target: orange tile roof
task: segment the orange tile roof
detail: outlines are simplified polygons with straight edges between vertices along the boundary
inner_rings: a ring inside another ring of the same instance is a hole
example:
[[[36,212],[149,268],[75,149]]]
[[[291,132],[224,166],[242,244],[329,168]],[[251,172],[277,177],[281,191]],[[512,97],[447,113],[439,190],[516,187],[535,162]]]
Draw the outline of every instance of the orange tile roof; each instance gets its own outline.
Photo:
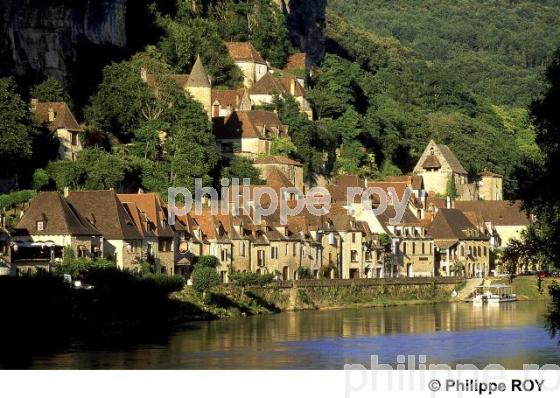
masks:
[[[251,61],[257,63],[266,64],[266,63],[258,51],[254,47],[250,42],[226,42],[225,45],[230,56],[234,61]]]
[[[257,164],[280,164],[287,165],[302,166],[302,164],[301,163],[297,161],[284,156],[264,156],[256,159],[255,159],[254,163]]]

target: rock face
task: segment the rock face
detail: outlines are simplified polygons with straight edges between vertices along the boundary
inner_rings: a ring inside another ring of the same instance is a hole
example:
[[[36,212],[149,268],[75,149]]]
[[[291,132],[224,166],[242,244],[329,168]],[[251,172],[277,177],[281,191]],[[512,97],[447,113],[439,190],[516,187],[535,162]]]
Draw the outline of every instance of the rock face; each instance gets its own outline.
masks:
[[[0,73],[20,75],[35,73],[47,74],[67,83],[79,51],[97,46],[104,47],[123,48],[127,45],[126,22],[127,0],[2,0],[2,7],[0,11]]]
[[[318,64],[323,59],[325,52],[325,17],[327,0],[275,0],[282,8],[287,15],[288,27],[292,42],[296,45],[303,51],[307,53],[313,63]]]

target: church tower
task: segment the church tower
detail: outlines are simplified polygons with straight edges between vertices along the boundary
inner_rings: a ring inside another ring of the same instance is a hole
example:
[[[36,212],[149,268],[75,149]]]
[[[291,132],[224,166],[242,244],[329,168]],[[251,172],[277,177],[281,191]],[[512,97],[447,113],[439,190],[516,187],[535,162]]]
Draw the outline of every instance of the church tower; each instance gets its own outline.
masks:
[[[199,101],[203,105],[204,109],[207,113],[209,118],[211,118],[212,101],[211,100],[212,96],[211,83],[200,58],[200,56],[198,56],[190,74],[185,88],[195,100]]]

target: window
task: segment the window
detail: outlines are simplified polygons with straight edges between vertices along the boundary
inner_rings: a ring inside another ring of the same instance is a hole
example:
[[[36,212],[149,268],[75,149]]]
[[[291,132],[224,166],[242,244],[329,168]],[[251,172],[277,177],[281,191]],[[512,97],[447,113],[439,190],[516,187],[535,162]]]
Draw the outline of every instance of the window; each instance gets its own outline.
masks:
[[[239,255],[245,258],[246,252],[245,242],[241,242],[239,248]]]
[[[421,254],[425,254],[425,242],[422,242],[421,250]]]
[[[287,243],[285,246],[285,255],[288,256],[289,250],[289,246]]]
[[[45,221],[37,221],[36,223],[36,227],[37,231],[43,231],[45,227],[44,222]]]
[[[357,250],[352,250],[351,253],[351,262],[355,263],[358,262],[358,254]]]
[[[271,259],[277,259],[278,257],[278,248],[276,247],[272,247],[271,250]]]
[[[73,146],[77,146],[78,144],[78,133],[74,132],[71,132],[71,145]]]
[[[221,261],[226,261],[228,258],[228,250],[226,249],[222,249],[221,252]]]
[[[407,249],[406,246],[406,242],[403,242],[402,247],[403,254],[406,254]]]
[[[355,243],[356,241],[356,236],[355,235],[357,234],[353,233],[352,234],[352,243]]]
[[[297,244],[295,241],[293,244],[293,256],[296,256],[297,254]]]
[[[258,267],[264,267],[265,265],[265,254],[264,250],[258,250],[257,253],[257,263]]]
[[[412,242],[412,254],[417,254],[415,253],[416,251],[416,243],[414,242]]]

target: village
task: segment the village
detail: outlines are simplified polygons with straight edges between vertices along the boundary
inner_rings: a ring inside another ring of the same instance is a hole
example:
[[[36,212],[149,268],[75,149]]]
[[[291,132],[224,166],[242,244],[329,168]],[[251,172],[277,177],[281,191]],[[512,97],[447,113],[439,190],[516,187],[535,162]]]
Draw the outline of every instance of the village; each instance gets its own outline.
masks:
[[[520,202],[503,200],[503,176],[487,170],[472,179],[449,147],[430,140],[411,174],[385,177],[381,182],[351,175],[320,176],[312,186],[305,178],[303,165],[293,158],[271,154],[271,144],[274,139],[289,138],[287,126],[282,124],[277,114],[266,109],[277,97],[292,96],[304,115],[311,120],[315,117],[306,97],[305,78],[313,71],[304,53],[292,54],[284,70],[272,68],[249,42],[227,42],[228,54],[244,74],[243,88],[235,89],[215,89],[199,56],[189,75],[171,75],[185,92],[201,104],[212,122],[216,145],[223,158],[243,157],[251,160],[260,172],[265,185],[280,193],[282,188],[297,188],[305,193],[315,186],[325,187],[331,195],[331,209],[328,215],[315,216],[305,211],[282,224],[278,211],[255,224],[250,212],[242,212],[228,202],[229,214],[212,214],[208,208],[169,220],[166,199],[153,192],[118,192],[114,190],[43,191],[22,209],[16,227],[8,228],[4,221],[0,237],[0,269],[2,274],[19,275],[39,269],[50,270],[70,249],[75,257],[110,259],[119,269],[137,271],[147,263],[158,273],[184,276],[188,281],[198,256],[215,256],[221,281],[227,284],[231,271],[274,275],[275,280],[449,277],[482,278],[500,273],[500,252],[513,239],[519,239],[533,220],[521,208]],[[81,128],[67,104],[62,102],[44,103],[32,100],[30,106],[38,121],[59,139],[59,160],[76,160],[83,146],[80,137]],[[353,187],[382,189],[390,197],[387,208],[381,215],[373,215],[359,200],[348,202],[346,192]],[[402,202],[407,190],[411,192],[403,217],[396,225],[389,222],[395,213],[395,202]],[[153,91],[158,89],[155,77],[143,69],[140,77]]]

